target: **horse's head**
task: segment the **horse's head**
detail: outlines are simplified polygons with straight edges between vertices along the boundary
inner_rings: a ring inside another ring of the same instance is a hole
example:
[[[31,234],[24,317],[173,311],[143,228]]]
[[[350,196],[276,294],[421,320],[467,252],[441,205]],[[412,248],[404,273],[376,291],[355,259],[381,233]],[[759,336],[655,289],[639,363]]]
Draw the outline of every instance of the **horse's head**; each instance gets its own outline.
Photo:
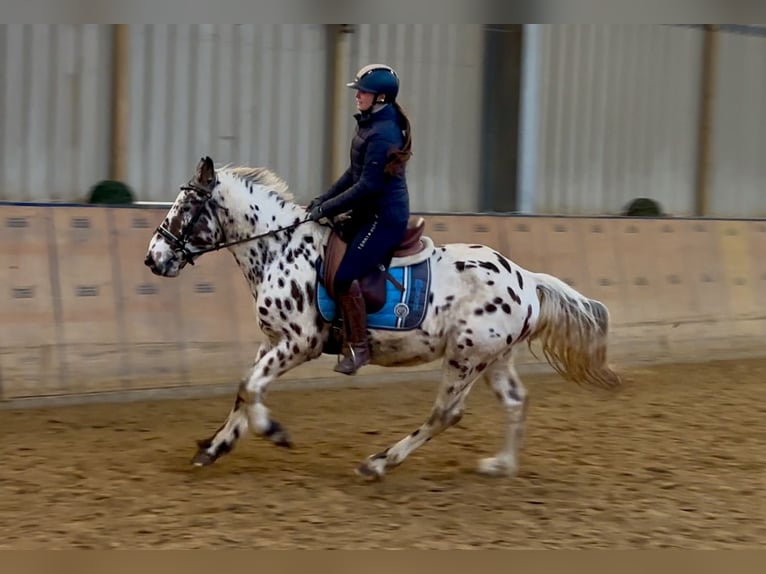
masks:
[[[221,231],[216,212],[217,204],[214,198],[219,184],[212,159],[204,156],[199,162],[195,176],[181,190],[163,221],[156,230],[150,241],[145,263],[154,274],[169,277],[176,277],[188,262],[194,264],[194,260],[219,242],[221,235]]]

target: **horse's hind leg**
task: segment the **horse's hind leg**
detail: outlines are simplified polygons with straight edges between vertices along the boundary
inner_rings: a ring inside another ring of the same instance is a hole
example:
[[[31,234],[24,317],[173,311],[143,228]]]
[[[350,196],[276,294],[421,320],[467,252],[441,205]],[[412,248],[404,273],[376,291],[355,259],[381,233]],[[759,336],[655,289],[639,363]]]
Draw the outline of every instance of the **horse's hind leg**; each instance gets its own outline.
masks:
[[[508,420],[504,447],[494,456],[480,460],[478,469],[480,473],[493,476],[514,476],[518,470],[518,454],[523,442],[525,430],[525,422],[528,402],[526,390],[513,365],[512,355],[508,360],[500,360],[490,366],[484,374],[484,378],[500,402],[506,409]]]
[[[428,420],[416,430],[399,441],[391,447],[367,458],[357,469],[357,473],[367,478],[376,479],[382,477],[387,469],[398,466],[415,450],[451,426],[455,425],[462,417],[466,398],[473,384],[489,363],[477,363],[468,358],[459,361],[455,359],[445,360],[442,379],[435,402]]]

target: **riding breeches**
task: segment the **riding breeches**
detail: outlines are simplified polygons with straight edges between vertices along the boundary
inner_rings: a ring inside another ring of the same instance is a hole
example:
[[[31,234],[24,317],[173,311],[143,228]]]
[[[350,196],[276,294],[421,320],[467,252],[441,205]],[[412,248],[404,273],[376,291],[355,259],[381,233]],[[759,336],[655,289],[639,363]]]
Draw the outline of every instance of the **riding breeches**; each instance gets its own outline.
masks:
[[[374,218],[358,227],[352,239],[349,240],[347,250],[336,273],[334,287],[337,294],[346,293],[354,279],[358,280],[371,271],[382,262],[387,262],[402,239],[407,226],[407,221],[382,221],[378,218]]]

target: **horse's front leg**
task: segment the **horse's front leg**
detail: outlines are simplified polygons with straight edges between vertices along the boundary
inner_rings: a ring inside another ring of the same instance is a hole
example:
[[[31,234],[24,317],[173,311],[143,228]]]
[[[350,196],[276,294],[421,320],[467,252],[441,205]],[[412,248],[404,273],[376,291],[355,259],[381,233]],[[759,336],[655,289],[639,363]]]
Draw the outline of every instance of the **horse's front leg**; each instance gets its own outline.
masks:
[[[299,365],[312,355],[311,348],[294,339],[284,338],[274,346],[263,345],[248,377],[240,384],[235,403],[225,423],[209,438],[198,442],[198,451],[192,461],[197,467],[211,464],[219,457],[231,451],[239,438],[250,428],[257,434],[266,437],[279,446],[291,447],[292,444],[286,431],[281,424],[270,417],[269,412],[264,403],[264,397],[269,384],[287,371]]]

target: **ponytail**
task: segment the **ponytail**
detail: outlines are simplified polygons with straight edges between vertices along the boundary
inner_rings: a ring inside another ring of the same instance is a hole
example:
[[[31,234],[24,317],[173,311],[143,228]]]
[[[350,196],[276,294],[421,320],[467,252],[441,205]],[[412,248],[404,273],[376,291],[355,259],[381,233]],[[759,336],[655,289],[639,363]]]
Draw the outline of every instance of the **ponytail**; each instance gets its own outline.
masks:
[[[389,155],[389,160],[384,169],[385,173],[389,175],[395,175],[400,173],[404,170],[404,165],[408,162],[412,154],[411,149],[412,140],[411,137],[411,125],[409,119],[398,102],[394,101],[392,104],[397,111],[399,116],[399,125],[402,131],[404,138],[403,146],[400,150],[392,151]]]

